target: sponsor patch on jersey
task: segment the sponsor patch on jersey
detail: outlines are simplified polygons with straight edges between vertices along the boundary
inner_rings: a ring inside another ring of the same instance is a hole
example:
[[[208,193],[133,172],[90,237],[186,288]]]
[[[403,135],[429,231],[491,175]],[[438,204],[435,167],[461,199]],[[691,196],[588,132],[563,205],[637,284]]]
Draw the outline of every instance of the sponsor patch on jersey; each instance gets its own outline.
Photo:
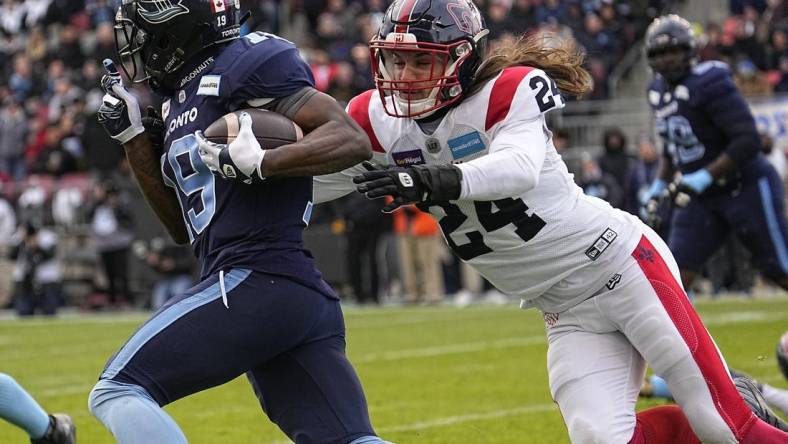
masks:
[[[476,131],[448,140],[447,143],[452,153],[454,160],[469,156],[482,151],[486,148],[478,131]]]
[[[184,103],[186,99],[186,95],[185,90],[180,90],[178,94],[178,99],[179,103]]]
[[[617,237],[617,233],[608,227],[598,239],[585,251],[585,255],[594,261],[604,252]]]
[[[428,152],[434,154],[436,154],[440,152],[441,148],[440,142],[437,138],[431,137],[430,137],[426,139],[425,144]]]
[[[417,149],[418,150],[412,150],[400,152],[396,152],[392,153],[392,157],[396,165],[402,167],[417,165],[425,163],[424,157],[422,151]]]
[[[204,75],[200,80],[197,95],[210,96],[219,96],[219,90],[221,79],[221,75]]]

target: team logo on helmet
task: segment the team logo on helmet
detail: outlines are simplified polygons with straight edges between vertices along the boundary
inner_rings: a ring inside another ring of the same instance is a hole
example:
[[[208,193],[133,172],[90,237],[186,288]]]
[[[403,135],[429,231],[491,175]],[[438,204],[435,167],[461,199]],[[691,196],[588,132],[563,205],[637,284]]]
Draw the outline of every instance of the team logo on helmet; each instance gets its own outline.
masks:
[[[449,13],[461,31],[468,34],[473,35],[477,34],[481,29],[481,20],[478,14],[478,9],[465,6],[460,3],[448,3],[446,7]]]
[[[166,22],[177,16],[189,13],[189,9],[181,3],[184,0],[140,0],[138,3],[138,13],[142,19],[152,24],[158,24]]]

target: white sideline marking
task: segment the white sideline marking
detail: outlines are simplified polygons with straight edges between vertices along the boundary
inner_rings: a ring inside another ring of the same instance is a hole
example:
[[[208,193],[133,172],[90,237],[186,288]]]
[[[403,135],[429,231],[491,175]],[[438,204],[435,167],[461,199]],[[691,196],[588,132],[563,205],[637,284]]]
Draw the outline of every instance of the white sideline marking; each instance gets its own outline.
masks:
[[[521,347],[544,344],[546,341],[545,335],[532,335],[534,336],[515,337],[500,339],[492,341],[482,341],[430,347],[368,353],[360,356],[351,357],[351,362],[355,364],[376,362],[381,361],[394,361],[404,359],[430,357],[481,351],[491,349],[501,349]]]
[[[505,409],[481,413],[474,413],[440,418],[408,424],[378,428],[382,438],[385,439],[385,433],[404,432],[421,430],[475,421],[493,419],[524,414],[541,413],[549,411],[557,410],[557,406],[553,403],[547,403],[543,404],[535,404],[509,409]],[[286,440],[277,440],[270,444],[292,444],[292,441]]]

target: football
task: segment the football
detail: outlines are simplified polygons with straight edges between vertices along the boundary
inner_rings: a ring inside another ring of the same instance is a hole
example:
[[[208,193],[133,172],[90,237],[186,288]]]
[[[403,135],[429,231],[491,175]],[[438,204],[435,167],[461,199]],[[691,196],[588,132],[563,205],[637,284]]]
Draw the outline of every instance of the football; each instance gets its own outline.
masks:
[[[240,128],[239,117],[243,111],[249,113],[252,119],[252,130],[262,149],[272,149],[298,141],[302,138],[303,132],[300,127],[291,120],[283,115],[274,112],[253,108],[239,110],[226,114],[209,125],[204,132],[205,139],[220,144],[230,144],[237,136]]]

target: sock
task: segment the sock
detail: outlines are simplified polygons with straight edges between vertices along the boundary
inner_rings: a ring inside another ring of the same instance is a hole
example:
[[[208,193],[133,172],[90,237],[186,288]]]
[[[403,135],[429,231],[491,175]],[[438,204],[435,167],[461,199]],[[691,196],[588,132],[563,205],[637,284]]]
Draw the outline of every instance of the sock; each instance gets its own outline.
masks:
[[[767,384],[763,383],[760,388],[763,395],[769,405],[778,410],[784,415],[788,415],[788,390],[781,389],[773,387]]]
[[[657,375],[653,375],[649,378],[649,382],[652,387],[652,397],[664,398],[669,399],[673,399],[672,395],[665,380]]]
[[[10,376],[6,374],[0,373],[0,417],[23,429],[33,439],[37,439],[43,437],[47,430],[49,425],[49,416],[33,398]]]
[[[687,419],[679,407],[675,405],[670,405],[651,408],[637,413],[637,420],[635,430],[629,444],[701,444],[700,440],[696,437],[691,428]]]
[[[89,399],[89,407],[91,412],[113,435],[119,444],[143,444],[154,443],[187,444],[187,440],[175,422],[150,396],[146,390],[139,386],[131,384],[127,384],[105,379],[98,382],[90,394]]]

